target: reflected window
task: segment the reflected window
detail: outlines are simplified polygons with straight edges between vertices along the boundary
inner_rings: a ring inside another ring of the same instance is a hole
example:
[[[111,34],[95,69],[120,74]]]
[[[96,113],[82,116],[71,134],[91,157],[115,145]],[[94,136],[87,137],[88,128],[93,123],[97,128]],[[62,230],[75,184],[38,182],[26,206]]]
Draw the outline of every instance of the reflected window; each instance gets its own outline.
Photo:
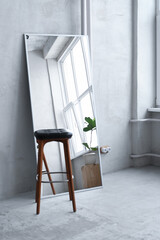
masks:
[[[67,127],[73,131],[73,136],[71,140],[72,142],[72,148],[71,152],[72,158],[77,156],[85,152],[84,144],[83,146],[81,142],[86,142],[89,138],[89,133],[84,133],[83,128],[85,127],[84,118],[89,117],[93,118],[94,117],[92,101],[92,87],[90,81],[90,69],[89,54],[87,42],[85,38],[75,37],[71,43],[65,51],[59,58],[58,62],[61,79],[62,83],[62,89],[64,100],[64,109],[63,109]],[[96,142],[96,140],[93,141]]]
[[[85,62],[84,55],[82,50],[82,46],[80,40],[79,40],[75,47],[73,49],[72,53],[73,63],[74,61],[75,76],[77,80],[77,82],[78,94],[81,95],[88,87],[88,83],[86,70],[86,66],[87,66]]]
[[[76,95],[76,90],[74,78],[72,65],[71,62],[71,56],[69,53],[68,55],[64,61],[63,66],[64,71],[63,71],[65,79],[66,84],[65,84],[67,89],[65,90],[67,90],[68,102],[74,101],[75,100],[77,96]]]

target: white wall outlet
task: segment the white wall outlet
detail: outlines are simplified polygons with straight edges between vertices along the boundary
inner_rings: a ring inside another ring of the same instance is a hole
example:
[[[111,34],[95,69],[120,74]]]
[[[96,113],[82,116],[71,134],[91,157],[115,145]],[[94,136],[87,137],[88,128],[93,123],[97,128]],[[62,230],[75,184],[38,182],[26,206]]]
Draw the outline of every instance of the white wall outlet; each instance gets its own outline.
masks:
[[[109,152],[110,150],[111,152],[111,147],[109,146],[103,146],[101,147],[100,148],[100,152],[104,154]]]

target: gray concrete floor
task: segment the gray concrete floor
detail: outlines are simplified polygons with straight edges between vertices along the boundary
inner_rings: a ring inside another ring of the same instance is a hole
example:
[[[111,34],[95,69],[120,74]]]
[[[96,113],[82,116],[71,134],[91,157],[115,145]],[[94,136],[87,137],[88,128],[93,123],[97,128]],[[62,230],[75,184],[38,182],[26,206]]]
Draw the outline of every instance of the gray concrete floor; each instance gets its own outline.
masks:
[[[81,240],[91,239],[102,240],[138,240],[142,239],[149,240],[160,240],[160,168],[156,167],[146,167],[136,169],[132,168],[113,173],[108,174],[104,176],[104,188],[96,190],[76,193],[77,208],[77,212],[73,214],[71,202],[68,201],[68,195],[41,200],[41,212],[39,216],[35,215],[35,210],[36,206],[33,197],[33,193],[22,194],[12,199],[0,202],[0,240],[30,240],[34,239],[43,240],[59,240],[68,239]]]

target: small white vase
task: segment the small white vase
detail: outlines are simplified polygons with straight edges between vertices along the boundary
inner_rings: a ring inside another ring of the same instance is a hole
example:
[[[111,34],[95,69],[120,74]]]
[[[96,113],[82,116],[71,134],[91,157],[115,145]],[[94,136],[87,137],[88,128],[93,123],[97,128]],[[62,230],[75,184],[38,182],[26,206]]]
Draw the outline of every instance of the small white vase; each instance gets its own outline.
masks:
[[[83,155],[83,156],[85,163],[85,165],[94,164],[96,164],[96,153],[94,152],[90,152]]]

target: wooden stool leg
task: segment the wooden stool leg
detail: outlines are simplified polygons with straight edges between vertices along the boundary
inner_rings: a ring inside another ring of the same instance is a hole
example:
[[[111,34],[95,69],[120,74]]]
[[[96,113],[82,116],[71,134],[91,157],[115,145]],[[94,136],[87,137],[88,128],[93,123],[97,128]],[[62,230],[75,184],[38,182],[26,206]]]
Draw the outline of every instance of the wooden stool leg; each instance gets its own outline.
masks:
[[[67,175],[68,183],[69,197],[71,201],[72,199],[72,195],[70,183],[69,181],[70,181],[69,169],[68,162],[66,159],[66,158],[65,156],[66,169]]]
[[[53,194],[56,194],[53,184],[51,181],[52,181],[51,174],[50,176],[48,165],[43,151],[43,159],[45,167],[47,172],[48,178],[50,182],[51,187]]]
[[[37,192],[36,197],[37,195],[37,214],[41,213],[40,212],[40,204],[41,192],[41,188],[42,172],[42,168],[43,152],[43,147],[44,145],[42,141],[39,141],[38,144],[39,144],[38,159],[39,172],[38,179]]]
[[[36,181],[36,190],[35,201],[37,204],[38,192],[38,181]],[[37,175],[39,175],[39,162],[38,160],[37,167]]]
[[[67,163],[66,166],[68,166],[68,169],[67,170],[69,174],[69,178],[70,190],[72,198],[70,199],[72,199],[73,211],[76,212],[76,204],[75,200],[74,187],[72,176],[72,168],[70,156],[69,145],[69,141],[67,138],[67,140],[62,143],[64,143],[64,147],[65,159]]]

